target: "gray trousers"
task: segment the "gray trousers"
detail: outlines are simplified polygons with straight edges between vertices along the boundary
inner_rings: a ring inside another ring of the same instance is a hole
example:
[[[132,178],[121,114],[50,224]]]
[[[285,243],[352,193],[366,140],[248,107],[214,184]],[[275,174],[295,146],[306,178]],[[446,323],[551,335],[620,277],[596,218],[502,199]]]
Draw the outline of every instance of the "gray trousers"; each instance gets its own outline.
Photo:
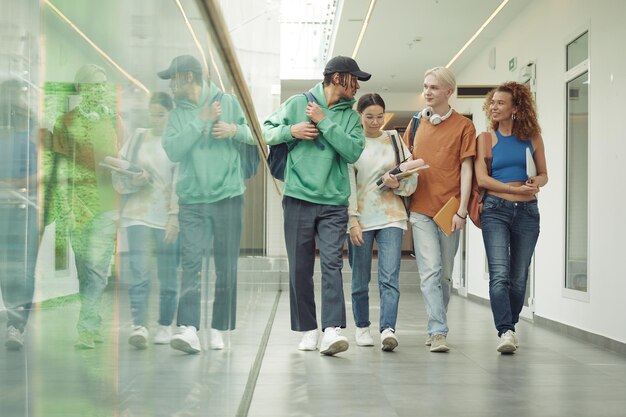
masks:
[[[313,279],[316,250],[316,241],[319,248],[322,277],[321,281],[322,311],[322,329],[329,327],[346,327],[346,317],[342,275],[343,259],[343,249],[348,219],[347,207],[316,204],[286,196],[283,200],[284,218],[284,232],[289,264],[291,327],[293,331],[309,331],[317,328],[316,310]]]
[[[243,196],[237,196],[211,203],[181,204],[179,214],[181,253],[182,276],[178,306],[177,325],[191,325],[200,331],[201,307],[201,280],[202,258],[206,251],[208,269],[208,246],[212,242],[216,274],[215,291],[211,328],[219,330],[234,330],[236,322],[237,271],[242,229]]]

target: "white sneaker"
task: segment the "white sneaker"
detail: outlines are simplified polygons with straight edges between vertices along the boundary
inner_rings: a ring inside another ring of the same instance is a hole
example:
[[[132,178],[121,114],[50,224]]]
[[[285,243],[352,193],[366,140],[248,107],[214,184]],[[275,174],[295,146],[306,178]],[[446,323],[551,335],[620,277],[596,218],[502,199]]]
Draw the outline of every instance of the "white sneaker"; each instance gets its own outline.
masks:
[[[9,350],[19,350],[23,347],[24,341],[24,337],[22,332],[18,329],[12,326],[7,327],[5,346]]]
[[[221,350],[224,349],[225,345],[223,338],[222,332],[216,329],[211,328],[211,338],[210,345],[211,349],[217,350]]]
[[[425,340],[425,346],[430,346],[432,345],[433,337],[432,335],[428,335],[426,339]]]
[[[170,343],[172,336],[172,330],[171,326],[169,326],[159,325],[156,332],[154,339],[154,344],[160,344],[158,345],[168,344]]]
[[[519,348],[519,338],[517,332],[513,332],[513,340],[516,348]]]
[[[180,332],[172,336],[170,343],[170,346],[174,349],[182,351],[186,353],[193,354],[197,353],[201,351],[201,346],[200,341],[197,334],[197,331],[194,326],[180,326]]]
[[[513,353],[517,350],[515,343],[515,333],[508,329],[505,333],[501,334],[500,339],[501,339],[500,343],[497,348],[497,351],[501,353]]]
[[[357,327],[356,330],[355,334],[356,344],[359,346],[373,346],[374,342],[372,336],[371,336],[369,327],[365,327],[361,328]]]
[[[390,352],[394,350],[398,345],[398,341],[395,335],[394,329],[388,328],[381,333],[381,350]]]
[[[298,346],[298,349],[304,351],[313,351],[317,349],[318,339],[318,333],[317,329],[312,330],[303,332],[302,338]]]
[[[324,333],[320,347],[320,353],[322,354],[331,356],[345,351],[348,349],[349,345],[348,339],[344,336],[340,336],[341,330],[339,327],[329,327],[324,330]]]
[[[149,333],[147,329],[143,326],[134,326],[131,335],[128,340],[129,344],[130,344],[136,348],[142,350],[147,348],[147,345]]]

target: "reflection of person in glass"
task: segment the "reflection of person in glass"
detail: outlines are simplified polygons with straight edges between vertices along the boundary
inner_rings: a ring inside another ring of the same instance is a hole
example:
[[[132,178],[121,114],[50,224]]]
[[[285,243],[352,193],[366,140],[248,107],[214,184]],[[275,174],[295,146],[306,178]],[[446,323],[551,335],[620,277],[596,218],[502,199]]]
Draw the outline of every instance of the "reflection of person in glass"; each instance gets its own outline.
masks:
[[[150,99],[149,106],[151,129],[138,129],[122,148],[120,154],[121,160],[130,163],[139,173],[125,171],[113,172],[114,187],[122,196],[120,225],[126,229],[128,243],[130,271],[132,276],[129,290],[133,327],[129,343],[139,349],[146,349],[149,333],[147,327],[147,314],[151,272],[150,255],[154,247],[160,290],[158,328],[153,341],[157,344],[169,344],[171,336],[171,326],[176,309],[178,284],[177,277],[178,251],[178,205],[174,187],[174,177],[175,164],[169,160],[161,144],[161,138],[168,121],[168,115],[173,107],[172,99],[167,93],[157,92]]]
[[[223,95],[214,83],[203,81],[201,63],[192,56],[184,55],[175,58],[167,69],[158,73],[159,78],[169,79],[177,107],[171,112],[167,129],[163,137],[163,146],[170,159],[179,163],[179,173],[176,188],[179,199],[179,209],[182,279],[177,319],[179,330],[172,338],[170,344],[172,348],[188,353],[196,353],[202,351],[197,333],[200,325],[201,278],[202,254],[212,240],[216,274],[215,295],[211,327],[211,349],[224,349],[223,331],[235,329],[236,318],[236,293],[237,265],[242,224],[243,195],[245,188],[238,143],[255,143],[237,99],[231,95]]]
[[[8,315],[5,345],[8,350],[20,350],[25,340],[23,334],[31,310],[34,288],[34,277],[39,237],[37,201],[37,145],[34,140],[37,130],[34,116],[30,110],[27,84],[17,80],[7,80],[0,85],[0,285],[3,299]]]
[[[115,114],[107,103],[110,96],[106,75],[103,69],[93,64],[87,64],[78,70],[75,77],[76,88],[81,99],[80,103],[71,111],[61,116],[55,123],[52,141],[53,151],[63,157],[67,170],[67,198],[71,219],[71,244],[74,252],[79,283],[81,306],[77,327],[79,337],[75,347],[85,349],[94,348],[96,342],[102,342],[101,329],[100,304],[104,290],[107,284],[115,242],[117,214],[117,194],[113,188],[110,171],[98,165],[105,157],[117,155],[118,151],[117,125]]]

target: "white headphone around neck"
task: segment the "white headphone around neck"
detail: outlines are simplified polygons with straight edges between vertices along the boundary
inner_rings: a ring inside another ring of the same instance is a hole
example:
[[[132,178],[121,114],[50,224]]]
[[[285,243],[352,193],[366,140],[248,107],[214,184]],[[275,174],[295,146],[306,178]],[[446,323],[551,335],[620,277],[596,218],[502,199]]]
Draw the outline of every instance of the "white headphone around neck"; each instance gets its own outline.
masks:
[[[425,108],[420,112],[420,118],[428,118],[431,124],[436,125],[437,125],[444,121],[451,116],[453,109],[450,107],[449,111],[443,116],[434,113],[432,108],[430,106]]]
[[[86,118],[89,122],[95,122],[100,120],[102,116],[106,116],[110,115],[110,111],[108,107],[104,105],[98,105],[97,108],[98,111],[94,111],[86,112],[79,104],[77,107],[82,116]]]

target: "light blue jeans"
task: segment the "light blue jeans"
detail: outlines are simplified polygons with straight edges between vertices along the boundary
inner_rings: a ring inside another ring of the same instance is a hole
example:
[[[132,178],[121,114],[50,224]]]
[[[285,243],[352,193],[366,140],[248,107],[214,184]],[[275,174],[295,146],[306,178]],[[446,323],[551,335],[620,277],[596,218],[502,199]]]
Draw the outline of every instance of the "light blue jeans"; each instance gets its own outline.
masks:
[[[72,247],[74,251],[79,285],[79,290],[81,305],[77,327],[79,333],[98,333],[101,325],[100,306],[103,293],[107,285],[110,266],[115,249],[117,224],[116,220],[117,216],[117,211],[108,211],[95,215],[83,228],[72,231],[71,237]]]
[[[7,312],[7,327],[11,326],[23,332],[28,320],[32,307],[35,279],[35,269],[38,250],[38,236],[39,228],[37,211],[29,206],[18,202],[0,202],[0,290]]]
[[[378,282],[380,298],[380,315],[379,328],[381,332],[385,329],[390,328],[395,329],[400,295],[399,288],[399,278],[403,229],[396,227],[389,227],[381,229],[362,232],[364,242],[361,246],[353,245],[348,238],[350,263],[352,268],[352,309],[355,321],[356,327],[368,327],[371,323],[369,319],[369,284],[371,280],[372,253],[374,241],[378,243]]]
[[[453,272],[454,260],[458,247],[460,234],[458,230],[448,237],[443,233],[431,217],[411,211],[410,222],[412,226],[415,253],[420,279],[420,286],[428,316],[428,335],[434,335],[441,334],[446,335],[448,331],[447,318],[447,310],[450,297],[452,272]]]
[[[128,240],[129,256],[129,263],[132,277],[129,292],[133,324],[137,326],[146,326],[151,273],[151,254],[154,250],[158,279],[160,284],[159,313],[158,324],[166,326],[171,325],[176,311],[178,290],[177,268],[178,264],[178,241],[169,243],[164,241],[165,231],[161,229],[140,225],[126,227]]]

